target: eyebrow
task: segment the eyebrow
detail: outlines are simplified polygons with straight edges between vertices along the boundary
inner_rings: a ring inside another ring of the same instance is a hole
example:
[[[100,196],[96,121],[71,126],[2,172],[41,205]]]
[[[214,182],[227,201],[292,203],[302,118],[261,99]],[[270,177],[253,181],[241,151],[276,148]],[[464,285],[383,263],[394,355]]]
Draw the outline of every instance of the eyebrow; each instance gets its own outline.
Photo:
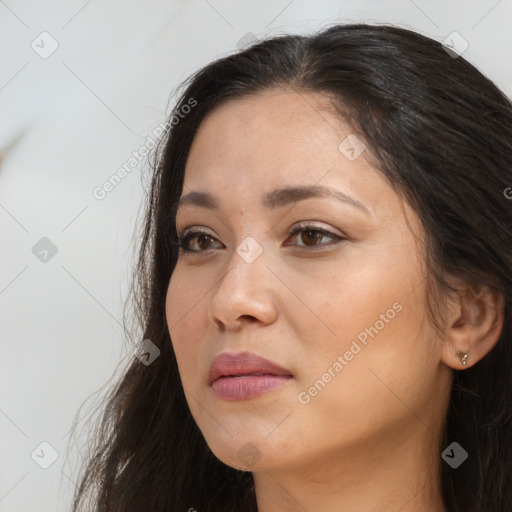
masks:
[[[312,198],[334,198],[357,209],[366,213],[367,215],[372,216],[368,208],[359,201],[342,192],[332,188],[320,185],[312,186],[296,186],[278,189],[272,191],[264,195],[262,199],[262,206],[268,209],[274,209],[287,206],[297,202]],[[198,191],[193,191],[180,198],[176,205],[175,212],[180,207],[186,205],[192,205],[211,210],[215,210],[220,208],[220,202],[210,193]]]

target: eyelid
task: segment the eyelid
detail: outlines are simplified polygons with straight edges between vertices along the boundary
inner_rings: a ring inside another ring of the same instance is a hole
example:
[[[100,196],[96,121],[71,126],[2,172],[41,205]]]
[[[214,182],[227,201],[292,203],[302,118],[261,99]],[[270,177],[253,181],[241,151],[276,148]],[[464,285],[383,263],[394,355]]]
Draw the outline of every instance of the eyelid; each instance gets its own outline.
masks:
[[[194,233],[207,234],[210,236],[214,237],[214,235],[206,231],[209,229],[202,226],[192,226],[194,227],[186,228],[184,229],[182,235],[177,234],[180,238],[184,238],[186,236],[190,233]]]
[[[298,221],[293,224],[288,231],[288,235],[290,235],[295,231],[299,229],[311,228],[319,230],[336,237],[343,238],[349,238],[342,232],[334,228],[330,227],[323,227],[325,226],[315,224],[316,221]]]
[[[334,229],[330,227],[326,227],[319,225],[315,224],[316,221],[298,221],[293,224],[286,233],[289,235],[294,231],[299,228],[313,228],[321,230],[319,231],[324,231],[336,236],[343,238],[348,238],[345,234],[336,229],[337,233],[331,231]],[[208,232],[206,227],[198,225],[199,226],[195,226],[184,228],[183,232],[180,236],[178,232],[179,238],[183,238],[189,234],[192,233],[206,234],[216,239],[216,236],[209,232]]]

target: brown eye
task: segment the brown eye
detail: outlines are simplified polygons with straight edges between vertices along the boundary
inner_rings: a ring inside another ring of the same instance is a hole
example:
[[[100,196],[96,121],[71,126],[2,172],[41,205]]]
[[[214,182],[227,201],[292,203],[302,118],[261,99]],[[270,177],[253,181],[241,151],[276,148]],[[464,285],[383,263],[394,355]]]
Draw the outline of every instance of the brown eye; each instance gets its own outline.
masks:
[[[303,243],[295,244],[290,245],[297,245],[300,247],[319,247],[333,244],[323,243],[318,243],[324,238],[328,238],[333,242],[340,241],[345,239],[328,231],[312,226],[302,226],[292,230],[289,234],[289,236],[293,237],[298,234],[300,234],[299,240]]]
[[[199,235],[197,238],[197,242],[199,247],[204,250],[207,250],[213,239],[211,236],[207,235]]]
[[[321,247],[334,244],[345,239],[333,233],[315,226],[306,225],[297,227],[288,233],[289,237],[294,237],[300,233],[299,239],[300,243],[296,244],[285,244],[288,245],[294,245],[305,248],[312,248]],[[179,241],[179,245],[184,253],[202,253],[215,248],[214,243],[218,242],[215,237],[201,230],[187,231]],[[320,243],[323,238],[326,238],[335,243]]]
[[[323,238],[324,234],[318,230],[306,230],[302,232],[301,240],[307,245],[315,245],[315,241],[316,242],[320,241]]]
[[[216,239],[209,234],[202,231],[193,231],[187,233],[180,240],[180,246],[184,252],[202,252],[207,250],[211,248],[212,243]],[[195,247],[191,248],[193,244]]]

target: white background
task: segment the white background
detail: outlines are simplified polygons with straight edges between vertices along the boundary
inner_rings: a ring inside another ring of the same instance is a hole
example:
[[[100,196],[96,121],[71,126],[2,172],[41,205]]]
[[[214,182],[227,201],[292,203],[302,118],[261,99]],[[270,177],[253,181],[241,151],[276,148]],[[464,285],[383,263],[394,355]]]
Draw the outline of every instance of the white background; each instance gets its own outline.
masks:
[[[66,456],[72,422],[81,404],[109,380],[121,358],[132,351],[123,333],[123,302],[128,291],[132,253],[138,242],[133,236],[136,219],[143,195],[141,164],[101,201],[92,196],[93,188],[100,186],[143,144],[147,135],[163,120],[172,91],[193,71],[215,58],[236,51],[238,41],[249,32],[261,37],[287,32],[306,33],[336,22],[387,22],[414,29],[440,41],[455,30],[470,44],[464,55],[512,97],[512,2],[507,0],[293,1],[149,0],[72,0],[56,2],[0,0],[0,236],[0,512],[61,512],[69,509],[80,456]],[[39,261],[31,249],[43,236],[51,239],[58,252],[46,262]],[[31,42],[49,49],[50,40],[42,43],[39,34],[46,30],[58,44],[57,50],[45,60],[31,48]],[[51,462],[52,449],[39,443],[48,442],[59,457],[45,470],[30,455],[43,464]]]

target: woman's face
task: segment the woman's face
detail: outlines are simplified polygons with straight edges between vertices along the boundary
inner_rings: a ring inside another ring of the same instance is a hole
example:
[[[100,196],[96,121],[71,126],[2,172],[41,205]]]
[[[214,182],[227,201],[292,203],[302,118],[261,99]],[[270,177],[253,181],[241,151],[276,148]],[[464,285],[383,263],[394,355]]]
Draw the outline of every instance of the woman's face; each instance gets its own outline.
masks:
[[[445,411],[449,374],[440,362],[442,347],[426,319],[426,284],[422,250],[406,222],[406,216],[414,233],[422,240],[418,218],[366,160],[367,153],[348,125],[341,122],[323,95],[276,89],[229,102],[213,111],[201,125],[188,156],[182,197],[196,191],[213,197],[204,202],[188,200],[177,210],[177,231],[181,239],[190,227],[205,231],[187,241],[188,252],[181,252],[169,285],[166,304],[168,326],[189,408],[213,453],[229,466],[255,471],[324,463],[330,458],[364,453],[378,458],[381,445],[396,447],[440,422]],[[249,366],[249,356],[218,370],[223,376],[212,385],[208,370],[217,356],[227,352],[234,356],[243,352],[261,356],[285,370],[282,376],[246,375],[276,371],[262,365]],[[277,191],[291,188],[302,190],[294,193]],[[335,193],[315,192],[318,187]]]

